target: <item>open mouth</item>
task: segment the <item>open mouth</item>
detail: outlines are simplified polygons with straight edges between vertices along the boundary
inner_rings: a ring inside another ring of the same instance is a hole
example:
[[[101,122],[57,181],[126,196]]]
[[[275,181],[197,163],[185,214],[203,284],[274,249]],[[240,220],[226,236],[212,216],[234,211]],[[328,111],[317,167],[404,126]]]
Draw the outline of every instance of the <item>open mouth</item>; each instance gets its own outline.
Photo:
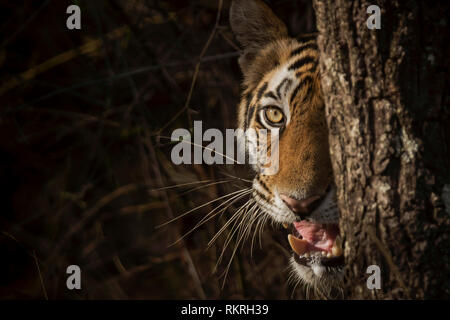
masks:
[[[321,224],[305,220],[293,223],[292,228],[292,233],[288,235],[288,241],[294,253],[294,258],[297,263],[301,265],[310,267],[314,264],[319,264],[325,267],[339,267],[344,265],[344,259],[342,247],[342,241],[339,235],[339,228],[337,224]],[[288,225],[284,225],[285,229],[289,227]]]

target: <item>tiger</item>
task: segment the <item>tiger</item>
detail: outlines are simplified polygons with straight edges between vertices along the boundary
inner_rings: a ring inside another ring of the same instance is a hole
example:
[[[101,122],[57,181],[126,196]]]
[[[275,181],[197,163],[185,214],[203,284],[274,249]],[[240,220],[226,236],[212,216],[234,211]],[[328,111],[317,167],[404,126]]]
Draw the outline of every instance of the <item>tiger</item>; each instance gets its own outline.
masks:
[[[295,38],[288,35],[287,27],[262,0],[234,0],[231,5],[229,15],[230,27],[242,49],[238,61],[243,76],[240,102],[237,109],[237,128],[244,130],[278,129],[279,169],[275,174],[265,174],[262,169],[263,165],[253,165],[252,196],[265,215],[269,216],[274,223],[284,227],[289,232],[287,242],[292,250],[290,261],[290,268],[298,283],[303,283],[305,288],[313,288],[322,296],[329,297],[336,292],[342,292],[344,261],[341,237],[339,231],[339,216],[328,139],[328,130],[325,113],[325,106],[321,88],[319,69],[319,54],[315,34],[306,34]],[[258,141],[249,141],[248,146]],[[248,149],[249,153],[258,151]]]

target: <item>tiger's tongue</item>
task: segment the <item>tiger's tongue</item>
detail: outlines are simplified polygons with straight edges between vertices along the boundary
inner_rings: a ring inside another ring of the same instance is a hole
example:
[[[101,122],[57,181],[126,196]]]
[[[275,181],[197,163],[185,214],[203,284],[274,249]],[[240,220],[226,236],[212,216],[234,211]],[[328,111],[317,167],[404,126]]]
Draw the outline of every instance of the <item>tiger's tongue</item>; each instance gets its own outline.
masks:
[[[294,222],[294,226],[297,231],[302,237],[303,239],[297,238],[289,234],[289,242],[291,246],[297,254],[301,255],[309,251],[322,251],[331,252],[334,242],[337,236],[339,231],[337,225],[319,224],[303,220],[305,221],[298,222]]]

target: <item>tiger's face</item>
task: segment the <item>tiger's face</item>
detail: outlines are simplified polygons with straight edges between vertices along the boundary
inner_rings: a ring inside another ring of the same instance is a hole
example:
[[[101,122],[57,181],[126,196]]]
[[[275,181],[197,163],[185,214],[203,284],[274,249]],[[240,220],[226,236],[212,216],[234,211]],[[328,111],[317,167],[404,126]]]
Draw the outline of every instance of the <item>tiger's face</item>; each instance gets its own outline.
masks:
[[[275,221],[289,230],[288,241],[292,249],[291,267],[298,280],[317,290],[328,297],[334,289],[339,287],[342,279],[343,256],[338,226],[339,214],[337,206],[329,151],[327,126],[318,70],[318,53],[314,35],[296,39],[288,36],[286,27],[262,1],[257,0],[233,1],[230,11],[230,21],[232,29],[244,49],[239,61],[244,76],[243,85],[243,92],[238,111],[239,127],[244,130],[251,128],[257,131],[261,129],[278,129],[278,171],[274,174],[266,175],[262,169],[263,165],[258,163],[253,166],[256,173],[253,183],[253,198],[261,209]],[[258,141],[248,141],[247,145],[258,145]],[[249,152],[260,152],[259,148],[247,150]],[[252,138],[257,139],[262,135],[257,135]]]

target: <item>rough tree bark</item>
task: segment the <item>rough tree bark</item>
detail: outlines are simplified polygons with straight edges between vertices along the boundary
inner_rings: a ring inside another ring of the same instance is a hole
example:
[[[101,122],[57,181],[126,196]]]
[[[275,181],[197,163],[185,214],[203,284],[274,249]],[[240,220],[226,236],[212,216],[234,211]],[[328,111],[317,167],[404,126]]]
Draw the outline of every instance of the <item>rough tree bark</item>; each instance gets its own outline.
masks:
[[[450,208],[449,149],[450,143],[447,75],[449,55],[447,16],[449,7],[447,3],[393,0],[385,1],[313,0],[319,34],[318,45],[321,52],[320,65],[329,131],[330,147],[341,215],[341,233],[345,240],[345,255],[347,267],[345,291],[348,298],[381,298],[385,299],[406,298],[450,298]],[[381,290],[369,290],[366,285],[368,265],[378,265],[381,270]],[[375,3],[381,10],[381,29],[369,30],[366,24],[368,17],[367,8]]]

